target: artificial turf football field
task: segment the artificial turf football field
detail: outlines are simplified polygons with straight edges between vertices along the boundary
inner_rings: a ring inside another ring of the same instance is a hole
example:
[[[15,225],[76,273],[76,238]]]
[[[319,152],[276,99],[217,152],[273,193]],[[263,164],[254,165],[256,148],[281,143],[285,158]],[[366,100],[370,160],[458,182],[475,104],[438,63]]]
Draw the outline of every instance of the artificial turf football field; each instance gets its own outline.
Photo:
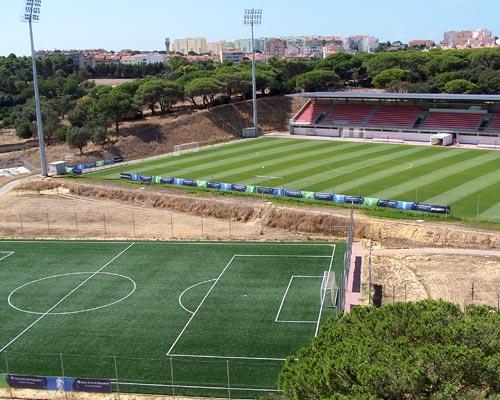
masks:
[[[178,156],[171,156],[142,163],[101,171],[87,176],[102,179],[119,179],[119,172],[137,172],[142,174],[278,187],[300,190],[337,193],[386,199],[450,205],[452,215],[462,218],[471,218],[492,222],[500,222],[500,151],[463,148],[447,148],[413,145],[382,144],[359,142],[293,139],[265,137],[241,142],[232,143]]]
[[[8,373],[47,376],[65,376],[69,377],[112,379],[114,390],[148,393],[172,393],[172,381],[176,394],[216,396],[255,397],[276,389],[276,380],[285,358],[309,342],[320,325],[335,312],[333,308],[321,307],[320,288],[324,271],[331,267],[338,279],[343,268],[344,244],[319,243],[143,242],[31,241],[0,241],[0,375]]]

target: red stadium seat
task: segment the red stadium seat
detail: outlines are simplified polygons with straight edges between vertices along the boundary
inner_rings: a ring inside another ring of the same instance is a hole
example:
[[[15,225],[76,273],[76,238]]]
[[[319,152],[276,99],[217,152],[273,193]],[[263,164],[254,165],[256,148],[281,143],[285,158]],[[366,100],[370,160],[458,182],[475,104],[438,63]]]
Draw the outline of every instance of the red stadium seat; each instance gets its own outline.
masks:
[[[428,116],[425,120],[422,126],[425,128],[444,129],[464,129],[477,130],[480,124],[484,114],[463,113],[451,112],[429,112]]]
[[[403,127],[412,128],[417,118],[422,111],[419,107],[393,106],[379,106],[369,120],[368,125],[376,126],[399,127]]]
[[[365,124],[365,121],[373,110],[375,106],[371,105],[335,105],[332,111],[327,115],[323,121],[323,123],[327,124],[346,125],[361,125]]]

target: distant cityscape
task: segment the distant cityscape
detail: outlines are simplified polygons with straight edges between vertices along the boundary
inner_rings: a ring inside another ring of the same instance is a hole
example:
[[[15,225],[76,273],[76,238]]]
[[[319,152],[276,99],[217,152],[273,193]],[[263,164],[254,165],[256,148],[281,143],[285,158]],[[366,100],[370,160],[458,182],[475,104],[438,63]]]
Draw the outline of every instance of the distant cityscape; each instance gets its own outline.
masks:
[[[331,55],[342,52],[353,54],[380,51],[398,51],[410,49],[416,49],[427,51],[433,48],[450,49],[483,48],[500,47],[500,39],[492,34],[489,30],[482,28],[471,30],[445,32],[440,43],[425,39],[415,39],[405,43],[399,41],[389,42],[380,42],[378,38],[368,35],[356,35],[344,37],[338,36],[299,36],[275,38],[266,37],[254,39],[255,58],[257,62],[266,62],[272,58],[292,60],[309,60],[325,58]],[[240,63],[246,59],[251,59],[252,46],[251,39],[239,39],[232,41],[225,41],[209,42],[203,37],[194,37],[171,40],[167,37],[164,42],[164,50],[154,51],[144,51],[122,50],[118,52],[101,49],[91,50],[46,50],[38,51],[37,55],[44,56],[54,54],[64,54],[72,58],[73,62],[81,68],[89,67],[94,68],[100,64],[147,64],[160,63],[174,56],[180,56],[185,58],[189,61],[207,61]]]

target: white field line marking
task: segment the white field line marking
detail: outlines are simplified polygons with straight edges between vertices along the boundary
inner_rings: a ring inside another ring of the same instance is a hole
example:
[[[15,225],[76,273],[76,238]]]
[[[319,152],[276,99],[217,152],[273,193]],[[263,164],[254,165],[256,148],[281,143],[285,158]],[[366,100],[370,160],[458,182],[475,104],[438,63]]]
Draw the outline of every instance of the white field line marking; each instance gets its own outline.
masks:
[[[277,320],[276,323],[294,323],[311,324],[315,324],[318,322],[316,321],[298,320]]]
[[[131,247],[135,244],[132,243],[115,256],[100,268],[81,283],[73,289],[43,314],[39,317],[9,342],[4,346],[0,349],[0,353],[2,352],[17,340],[34,326],[47,315],[82,286],[91,279],[124,253]]]
[[[322,314],[324,301],[326,296],[326,290],[325,290],[322,296],[320,304],[320,308],[316,326],[315,333],[315,337],[317,337],[319,329]],[[331,270],[332,269],[335,252],[336,246],[334,245],[330,260],[330,262],[327,276],[330,276]]]
[[[203,304],[222,276],[233,261],[235,257],[235,255],[233,255],[230,260],[226,265],[225,267],[216,279],[199,304],[196,309],[193,313],[176,339],[169,349],[166,354],[168,356],[175,346],[180,339],[183,334]]]
[[[267,246],[325,246],[332,247],[336,244],[322,243],[294,243],[256,242],[221,242],[199,241],[195,242],[177,241],[144,241],[136,243],[163,245],[227,245],[250,246],[254,245]],[[104,240],[100,241],[70,240],[57,240],[0,240],[0,243],[31,243],[35,244],[58,243],[69,243],[92,244],[127,244],[126,240],[122,242],[118,241],[108,241]]]
[[[285,299],[288,292],[292,283],[294,277],[292,276],[289,281],[288,285],[285,291],[280,304],[277,314],[275,318],[275,322],[277,322],[279,318],[279,315],[281,311],[284,304]]]
[[[330,258],[330,256],[328,255],[292,255],[272,254],[236,254],[237,257],[273,257],[294,258]]]
[[[275,318],[275,322],[282,323],[316,323],[316,321],[311,321],[291,320],[279,320],[279,316],[281,312],[287,294],[291,286],[292,282],[294,278],[323,278],[320,276],[314,276],[296,275],[292,275],[290,279],[287,287],[281,301],[277,314]]]
[[[179,295],[178,300],[179,305],[187,312],[191,314],[195,313],[194,312],[186,308],[182,303],[182,296],[188,291],[193,288],[208,282],[211,282],[215,280],[215,278],[207,280],[200,282],[199,282],[187,288]]]
[[[104,305],[86,309],[74,311],[62,312],[51,312],[47,314],[54,315],[68,315],[81,313],[93,311],[101,309],[106,308],[119,303],[125,300],[132,295],[135,291],[137,287],[136,282],[132,279],[124,275],[114,273],[106,272],[101,272],[97,273],[110,276],[116,276],[127,280],[132,283],[132,290],[125,296],[117,300]],[[31,311],[22,309],[14,305],[12,301],[12,296],[18,291],[25,287],[33,284],[38,282],[60,277],[65,276],[80,275],[84,274],[89,275],[93,274],[93,272],[76,272],[70,273],[60,274],[38,279],[24,284],[18,287],[11,292],[8,297],[8,304],[13,308],[21,312],[32,314],[40,315],[44,314],[43,312]]]
[[[180,354],[168,354],[169,357],[192,358],[196,358],[219,359],[229,359],[244,360],[279,361],[284,361],[287,359],[283,358],[261,357],[257,357],[235,356],[226,356],[204,355],[181,354]]]
[[[171,388],[172,386],[175,388],[207,389],[220,390],[227,390],[227,387],[211,386],[197,386],[170,384],[163,384],[145,383],[119,382],[113,381],[110,383],[117,385],[139,386],[150,387],[166,387]],[[255,388],[245,388],[231,387],[231,390],[240,391],[245,391],[268,392],[281,392],[277,389]]]
[[[126,244],[128,241],[105,241],[107,240],[98,241],[72,240],[64,240],[54,239],[52,240],[0,240],[0,243],[25,243],[36,244],[59,243],[65,243],[94,244]]]
[[[0,257],[0,261],[1,261],[10,256],[14,254],[16,252],[10,251],[0,251],[0,255],[3,254],[5,255],[1,256]]]
[[[200,241],[196,242],[180,242],[171,241],[169,242],[152,242],[154,243],[158,243],[178,245],[233,245],[244,246],[242,245],[249,246],[255,245],[266,246],[326,246],[330,247],[335,246],[334,244],[322,243],[285,243],[263,242],[203,242]]]

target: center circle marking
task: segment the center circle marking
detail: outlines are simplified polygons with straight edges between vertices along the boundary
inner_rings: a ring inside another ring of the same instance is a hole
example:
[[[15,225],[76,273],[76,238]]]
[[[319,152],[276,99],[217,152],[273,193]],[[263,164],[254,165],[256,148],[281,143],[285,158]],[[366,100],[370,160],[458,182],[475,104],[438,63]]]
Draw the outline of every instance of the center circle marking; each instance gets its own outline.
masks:
[[[68,315],[88,312],[97,310],[112,306],[125,300],[135,292],[137,285],[135,281],[127,276],[115,273],[105,272],[75,272],[71,273],[59,274],[43,278],[37,279],[19,286],[10,293],[7,300],[9,305],[13,308],[21,312],[38,315]],[[18,291],[37,282],[48,280],[65,276],[80,275],[98,275],[96,274],[116,276],[127,280],[132,283],[132,290],[128,294],[117,300],[104,305],[99,306],[87,309],[63,312],[41,312],[29,310],[26,310],[16,306],[12,301],[12,296]]]

